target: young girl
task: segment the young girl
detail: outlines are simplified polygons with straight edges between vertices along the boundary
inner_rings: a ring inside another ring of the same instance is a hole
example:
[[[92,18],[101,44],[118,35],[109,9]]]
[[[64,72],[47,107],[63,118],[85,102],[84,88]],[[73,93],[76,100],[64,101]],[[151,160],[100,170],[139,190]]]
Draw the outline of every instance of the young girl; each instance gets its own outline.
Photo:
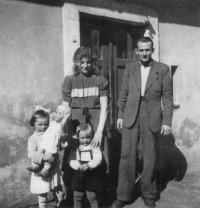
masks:
[[[97,195],[98,188],[100,184],[101,175],[101,171],[103,171],[101,164],[102,164],[102,153],[99,147],[94,148],[93,149],[91,145],[92,137],[92,129],[90,125],[86,123],[82,123],[84,124],[80,124],[77,128],[77,136],[79,140],[79,145],[76,151],[76,159],[74,160],[75,159],[70,160],[70,165],[73,170],[72,183],[72,187],[74,191],[74,207],[77,208],[81,208],[82,206],[81,200],[86,190],[86,194],[91,206],[91,208],[98,208]],[[106,167],[105,170],[106,172]]]
[[[64,197],[63,188],[63,184],[61,172],[59,166],[60,165],[59,160],[59,156],[57,153],[54,158],[51,154],[44,154],[38,151],[40,149],[40,145],[44,133],[48,127],[49,123],[49,114],[43,110],[37,110],[33,115],[30,121],[31,126],[34,127],[35,130],[32,136],[29,137],[28,142],[28,156],[32,161],[34,164],[39,165],[41,166],[44,162],[48,162],[50,163],[54,162],[54,165],[50,172],[50,176],[47,178],[41,177],[34,173],[32,173],[31,178],[30,189],[31,193],[37,194],[38,198],[39,208],[46,208],[47,206],[47,193],[51,190],[57,203],[57,207],[61,207],[61,202],[63,201]]]
[[[39,150],[38,151],[47,155],[51,154],[53,157],[60,150],[61,150],[67,147],[68,143],[69,142],[62,140],[64,139],[63,134],[64,126],[71,114],[70,112],[70,108],[65,106],[59,105],[56,110],[56,112],[52,114],[51,119],[50,125],[42,137],[42,141],[41,141]],[[49,177],[50,169],[52,167],[51,163],[45,162],[42,171],[40,167],[42,167],[35,164],[30,167],[26,168],[29,170],[36,173],[41,170],[41,171],[41,172],[37,174],[44,177]]]

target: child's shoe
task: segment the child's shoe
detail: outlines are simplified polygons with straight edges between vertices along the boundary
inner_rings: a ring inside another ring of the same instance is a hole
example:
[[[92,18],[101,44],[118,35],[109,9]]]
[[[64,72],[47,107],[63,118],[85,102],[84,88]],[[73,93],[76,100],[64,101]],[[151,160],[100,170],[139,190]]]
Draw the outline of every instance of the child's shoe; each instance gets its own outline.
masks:
[[[27,167],[27,171],[28,170],[32,172],[37,173],[42,169],[39,167],[34,167],[30,166],[32,167]]]

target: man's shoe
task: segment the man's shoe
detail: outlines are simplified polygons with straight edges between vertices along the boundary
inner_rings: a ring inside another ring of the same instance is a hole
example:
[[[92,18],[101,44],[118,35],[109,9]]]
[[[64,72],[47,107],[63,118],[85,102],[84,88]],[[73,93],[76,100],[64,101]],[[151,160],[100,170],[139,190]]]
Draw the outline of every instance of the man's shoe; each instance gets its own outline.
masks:
[[[123,200],[116,199],[113,203],[111,207],[112,208],[121,208],[125,206],[126,205],[126,201],[121,201]]]
[[[143,196],[141,196],[142,200],[143,200],[145,205],[147,206],[145,207],[151,208],[155,208],[156,207],[156,203],[155,203],[154,199],[150,198],[147,198]]]

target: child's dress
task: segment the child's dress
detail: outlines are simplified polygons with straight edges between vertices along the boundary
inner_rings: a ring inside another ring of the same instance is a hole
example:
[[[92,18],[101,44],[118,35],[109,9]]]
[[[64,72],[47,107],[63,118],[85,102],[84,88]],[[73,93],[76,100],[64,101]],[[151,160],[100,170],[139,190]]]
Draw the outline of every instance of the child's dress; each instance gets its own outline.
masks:
[[[62,176],[60,168],[60,163],[59,158],[58,151],[61,150],[61,137],[62,135],[61,124],[55,121],[52,121],[49,126],[45,132],[42,137],[42,140],[40,144],[40,147],[49,153],[54,154],[55,156],[55,161],[50,171],[51,185],[52,188],[61,184],[63,184]]]
[[[38,135],[37,131],[36,133],[35,131],[32,136],[29,137],[28,142],[28,157],[33,160],[33,162],[37,163],[38,164],[42,164],[42,159],[44,155],[38,152],[38,151],[42,137],[44,135]],[[46,193],[50,191],[50,179],[48,178],[43,178],[39,176],[38,176],[34,173],[32,173],[31,176],[30,188],[30,192],[36,194],[41,194]]]
[[[102,173],[102,165],[101,167],[102,161],[102,153],[100,149],[101,148],[98,148],[92,149],[90,145],[86,146],[84,146],[80,145],[76,152],[76,160],[72,160],[70,161],[70,165],[73,170],[72,184],[72,188],[73,190],[82,192],[85,191],[98,191],[100,181]],[[83,163],[88,163],[89,167],[89,169],[84,172],[80,171],[79,169],[81,164],[85,164]]]
[[[53,188],[60,185],[63,185],[63,182],[60,167],[59,155],[57,153],[55,156],[55,161],[51,170],[50,171],[50,177],[48,178],[41,177],[34,173],[32,173],[31,178],[30,189],[31,193],[40,194],[49,192],[51,189],[55,189]],[[42,159],[44,155],[39,152],[38,151],[39,148],[42,140],[43,140],[43,135],[38,135],[37,131],[36,133],[35,131],[32,136],[28,138],[28,157],[31,158],[34,163],[41,165],[42,163]]]

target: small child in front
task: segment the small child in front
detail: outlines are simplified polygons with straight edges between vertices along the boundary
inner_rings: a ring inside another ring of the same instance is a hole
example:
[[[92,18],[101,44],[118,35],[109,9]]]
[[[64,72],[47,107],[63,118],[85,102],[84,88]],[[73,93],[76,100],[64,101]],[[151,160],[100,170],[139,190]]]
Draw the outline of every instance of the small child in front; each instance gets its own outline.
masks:
[[[63,149],[67,147],[68,143],[67,141],[64,141],[63,133],[64,127],[68,119],[71,115],[71,111],[70,108],[62,105],[59,105],[54,113],[51,115],[51,119],[50,124],[46,131],[44,133],[42,137],[42,140],[40,144],[40,148],[39,148],[38,152],[42,153],[45,155],[49,155],[55,156],[58,151]],[[49,177],[50,171],[52,164],[48,162],[44,162],[44,167],[34,164],[34,161],[31,166],[32,167],[27,167],[28,170],[32,172],[36,173],[40,176],[45,177]]]
[[[98,186],[100,185],[100,174],[99,169],[101,165],[102,161],[102,153],[99,147],[95,148],[92,148],[90,144],[91,144],[92,138],[92,129],[90,125],[86,123],[85,123],[78,125],[76,133],[79,140],[79,145],[76,150],[76,160],[70,160],[70,166],[73,170],[72,183],[72,187],[74,191],[74,207],[76,208],[80,208],[82,207],[82,203],[81,201],[83,196],[85,192],[92,208],[98,208],[97,194],[96,194],[98,190]]]

